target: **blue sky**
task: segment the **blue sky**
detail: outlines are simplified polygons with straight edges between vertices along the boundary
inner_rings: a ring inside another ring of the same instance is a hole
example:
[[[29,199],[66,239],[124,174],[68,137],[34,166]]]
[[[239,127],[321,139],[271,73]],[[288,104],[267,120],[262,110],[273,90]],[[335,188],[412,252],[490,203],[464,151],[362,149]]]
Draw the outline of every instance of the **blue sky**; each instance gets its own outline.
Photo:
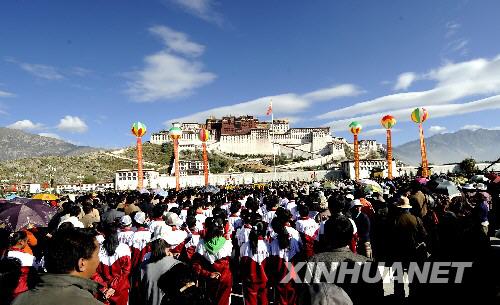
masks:
[[[135,144],[129,131],[131,124],[137,120],[146,124],[150,132],[169,127],[172,120],[199,121],[208,115],[251,114],[264,119],[268,103],[272,98],[275,118],[291,118],[293,126],[332,126],[333,135],[351,138],[346,127],[354,118],[365,126],[360,137],[385,141],[385,133],[378,122],[381,116],[392,113],[398,120],[393,136],[395,145],[418,138],[417,126],[409,120],[411,109],[420,106],[428,108],[430,117],[424,124],[426,135],[468,128],[500,128],[500,26],[500,1],[258,1],[168,0],[140,1],[89,1],[1,1],[0,6],[0,125],[60,138],[77,144],[101,147],[118,147]]]

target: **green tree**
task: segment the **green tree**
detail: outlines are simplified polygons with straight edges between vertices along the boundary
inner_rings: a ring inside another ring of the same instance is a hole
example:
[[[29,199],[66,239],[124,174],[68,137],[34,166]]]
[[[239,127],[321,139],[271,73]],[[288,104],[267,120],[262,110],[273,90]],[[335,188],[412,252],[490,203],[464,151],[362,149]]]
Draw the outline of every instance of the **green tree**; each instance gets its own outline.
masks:
[[[477,171],[476,162],[473,158],[466,158],[460,162],[460,168],[465,174],[469,176],[474,174]]]
[[[93,184],[97,182],[97,180],[95,176],[85,176],[83,180],[83,183],[86,184]]]

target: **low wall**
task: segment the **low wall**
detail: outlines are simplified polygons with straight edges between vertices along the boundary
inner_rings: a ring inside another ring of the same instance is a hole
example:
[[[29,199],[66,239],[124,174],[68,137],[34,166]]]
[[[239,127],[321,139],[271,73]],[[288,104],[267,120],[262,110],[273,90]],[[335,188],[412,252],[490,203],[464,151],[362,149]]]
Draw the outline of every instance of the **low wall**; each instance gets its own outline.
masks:
[[[449,165],[430,165],[432,175],[433,174],[439,174],[456,173],[460,173],[461,169],[459,164],[451,164]],[[410,167],[402,167],[397,170],[401,169],[401,175],[407,174],[408,175],[416,175],[419,167],[408,166]],[[492,163],[478,163],[476,165],[479,170],[482,170],[489,166]],[[490,171],[500,171],[500,162],[487,169]]]
[[[229,174],[209,175],[209,184],[214,185],[240,184],[263,183],[274,181],[292,181],[296,180],[301,181],[309,181],[325,179],[338,179],[342,177],[342,171],[336,170],[323,170],[319,171],[297,171],[270,173],[245,173]],[[175,188],[175,176],[160,175],[159,179],[156,179],[150,182],[145,183],[145,186],[152,188]],[[180,183],[181,187],[194,186],[204,186],[204,176],[200,175],[194,176],[180,176]],[[135,189],[137,182],[135,181],[123,181],[116,185],[117,190],[122,190]]]

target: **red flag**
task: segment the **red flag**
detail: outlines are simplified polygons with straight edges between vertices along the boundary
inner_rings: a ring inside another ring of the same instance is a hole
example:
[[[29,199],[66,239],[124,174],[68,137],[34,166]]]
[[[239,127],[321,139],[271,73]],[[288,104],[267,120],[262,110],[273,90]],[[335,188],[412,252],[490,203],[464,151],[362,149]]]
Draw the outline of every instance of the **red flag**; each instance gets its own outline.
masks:
[[[266,114],[267,115],[271,115],[272,113],[272,101],[270,101]]]

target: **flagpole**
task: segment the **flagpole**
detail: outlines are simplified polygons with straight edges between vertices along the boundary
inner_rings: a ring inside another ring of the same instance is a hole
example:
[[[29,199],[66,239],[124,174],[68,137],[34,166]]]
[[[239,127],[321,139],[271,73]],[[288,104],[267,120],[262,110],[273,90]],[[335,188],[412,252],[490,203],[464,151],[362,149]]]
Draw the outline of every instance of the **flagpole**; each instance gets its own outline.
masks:
[[[274,144],[274,112],[272,108],[271,117],[271,132],[273,132],[272,140],[271,145],[272,143],[273,153],[273,157],[274,175],[274,181],[276,181],[276,175],[277,177],[276,168],[276,154]],[[272,99],[271,101],[271,108],[272,106]]]

